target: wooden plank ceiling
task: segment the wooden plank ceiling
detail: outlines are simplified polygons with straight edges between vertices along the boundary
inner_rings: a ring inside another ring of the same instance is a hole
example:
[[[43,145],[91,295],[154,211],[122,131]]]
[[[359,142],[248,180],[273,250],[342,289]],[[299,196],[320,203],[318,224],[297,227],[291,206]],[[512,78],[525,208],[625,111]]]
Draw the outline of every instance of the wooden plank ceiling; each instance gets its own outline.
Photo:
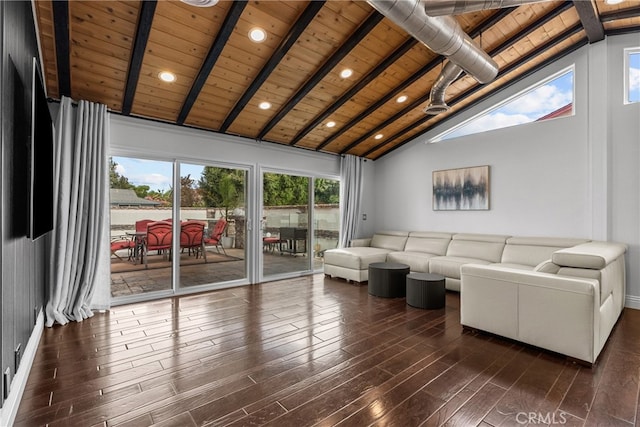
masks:
[[[222,1],[211,7],[196,7],[177,1],[63,1],[36,0],[35,7],[48,95],[55,100],[63,95],[106,104],[112,112],[151,119],[307,149],[340,154],[353,154],[375,160],[417,137],[502,88],[589,42],[594,43],[609,35],[640,31],[640,1],[626,1],[614,6],[601,1],[552,1],[456,16],[462,28],[492,56],[501,68],[497,80],[482,86],[465,73],[448,88],[446,99],[452,110],[436,116],[424,115],[429,92],[445,61],[362,1]],[[267,39],[261,43],[253,43],[247,35],[254,26],[267,30]],[[161,71],[175,72],[176,80],[167,84],[158,78]],[[339,76],[345,67],[354,71],[349,78]],[[270,102],[271,109],[259,109],[260,102]],[[407,101],[396,101],[403,94]]]

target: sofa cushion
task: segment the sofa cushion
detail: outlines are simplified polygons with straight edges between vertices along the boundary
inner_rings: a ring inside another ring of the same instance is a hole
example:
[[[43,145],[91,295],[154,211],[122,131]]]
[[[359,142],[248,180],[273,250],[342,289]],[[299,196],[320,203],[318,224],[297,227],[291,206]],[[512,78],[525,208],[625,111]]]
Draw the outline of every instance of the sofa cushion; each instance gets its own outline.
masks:
[[[544,261],[551,259],[553,253],[557,250],[574,246],[587,242],[587,240],[583,239],[548,238],[542,237],[511,237],[506,241],[506,245],[503,252],[501,262],[507,263],[527,265],[534,267]]]
[[[437,255],[420,252],[410,252],[405,251],[401,252],[390,252],[387,256],[387,262],[395,262],[409,265],[411,272],[429,272],[429,260]]]
[[[369,237],[370,238],[362,238],[352,239],[350,242],[349,246],[354,247],[366,247],[371,246],[371,240],[373,240]]]
[[[445,255],[452,236],[450,233],[426,232],[411,232],[407,240],[404,250],[408,252],[420,252],[437,255]]]
[[[371,247],[387,249],[390,251],[403,251],[408,237],[408,232],[387,231],[383,231],[375,234],[372,238],[370,245]]]
[[[455,234],[452,239],[448,247],[446,256],[476,259],[487,261],[485,264],[500,262],[506,241],[508,236],[473,234]]]
[[[387,255],[390,251],[386,249],[370,247],[352,247],[348,248],[338,248],[325,251],[324,256],[324,263],[358,270],[367,269],[369,264],[375,262],[385,262]]]
[[[460,266],[467,264],[476,264],[487,265],[491,263],[482,259],[448,256],[440,256],[434,257],[429,260],[429,272],[432,273],[440,274],[448,278],[460,279]]]
[[[626,252],[626,246],[622,244],[609,242],[598,242],[594,241],[572,247],[556,251],[552,256],[552,261],[560,266],[567,267],[593,269],[601,269]]]

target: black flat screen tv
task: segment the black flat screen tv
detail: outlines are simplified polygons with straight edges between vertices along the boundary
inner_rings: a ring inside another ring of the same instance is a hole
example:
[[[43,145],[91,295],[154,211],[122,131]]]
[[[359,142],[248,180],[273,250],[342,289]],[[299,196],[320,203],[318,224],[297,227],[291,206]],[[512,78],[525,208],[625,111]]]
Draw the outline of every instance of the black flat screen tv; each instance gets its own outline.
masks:
[[[11,218],[10,237],[15,238],[22,238],[28,234],[29,224],[29,202],[28,202],[30,182],[28,173],[29,169],[29,158],[31,111],[31,98],[28,91],[25,84],[11,56],[8,57],[8,69],[6,77],[6,89],[12,92],[13,103],[12,108],[2,113],[12,116],[11,127],[13,131],[12,151],[10,155],[11,163],[3,165],[11,170],[7,177],[9,181],[8,186],[10,193],[11,206],[10,211]]]
[[[52,230],[54,225],[54,139],[53,124],[49,110],[48,103],[40,71],[36,58],[33,58],[32,80],[31,126],[29,175],[30,180],[29,197],[29,236],[33,241]]]

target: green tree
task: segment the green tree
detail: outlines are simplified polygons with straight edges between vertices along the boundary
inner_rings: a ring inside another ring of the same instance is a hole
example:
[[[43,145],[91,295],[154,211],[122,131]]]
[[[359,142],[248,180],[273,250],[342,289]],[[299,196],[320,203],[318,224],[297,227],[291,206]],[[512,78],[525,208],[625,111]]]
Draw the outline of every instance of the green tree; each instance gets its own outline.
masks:
[[[308,188],[309,178],[305,177],[282,174],[270,173],[265,173],[263,183],[263,197],[265,206],[305,205],[308,203]]]
[[[339,185],[339,181],[335,180],[320,178],[315,179],[315,204],[335,204],[339,203],[340,189]]]
[[[241,205],[244,199],[245,177],[245,172],[241,170],[206,166],[203,170],[199,182],[198,181],[200,195],[205,206],[210,207],[217,207],[225,209],[225,216],[234,208]]]
[[[112,159],[110,159],[110,188],[119,189],[133,189],[135,186],[129,182],[128,178],[119,174],[117,171],[117,163]]]
[[[150,187],[147,185],[141,185],[139,186],[135,186],[134,190],[137,196],[141,198],[145,198],[149,195]]]
[[[202,206],[202,198],[199,189],[195,187],[196,181],[190,177],[190,174],[181,178],[181,198],[180,205],[184,207],[189,207]]]

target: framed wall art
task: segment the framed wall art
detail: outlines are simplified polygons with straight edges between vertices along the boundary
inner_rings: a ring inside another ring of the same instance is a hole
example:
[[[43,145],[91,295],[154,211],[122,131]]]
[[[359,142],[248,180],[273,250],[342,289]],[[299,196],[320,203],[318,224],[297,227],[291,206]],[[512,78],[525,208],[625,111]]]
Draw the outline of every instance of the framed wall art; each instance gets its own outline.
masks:
[[[433,210],[437,211],[450,210],[489,210],[489,165],[434,171],[432,172],[433,195]]]

